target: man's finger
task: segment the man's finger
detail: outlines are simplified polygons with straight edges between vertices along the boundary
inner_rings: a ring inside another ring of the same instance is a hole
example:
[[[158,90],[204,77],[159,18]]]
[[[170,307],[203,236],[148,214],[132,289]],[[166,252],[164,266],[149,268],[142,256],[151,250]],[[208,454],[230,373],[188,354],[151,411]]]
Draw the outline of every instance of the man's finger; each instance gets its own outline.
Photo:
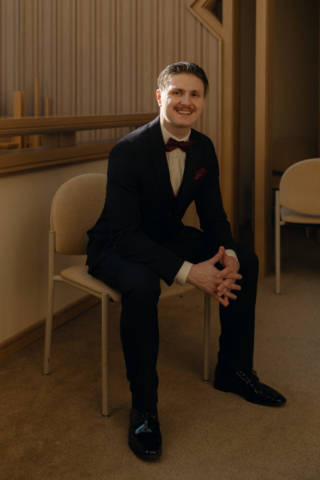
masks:
[[[243,278],[241,274],[235,273],[230,273],[223,274],[222,271],[217,274],[217,278],[232,279],[241,280]]]
[[[227,288],[231,290],[236,290],[240,291],[241,290],[241,286],[235,283],[234,282],[232,279],[227,279],[229,280],[226,280],[218,286],[217,290],[220,291],[224,289],[225,288]]]
[[[213,265],[214,265],[221,260],[222,256],[222,253],[220,249],[219,249],[218,253],[210,259],[206,261],[210,264]]]
[[[222,297],[218,296],[214,291],[210,291],[212,292],[207,292],[220,303],[224,306],[226,307],[229,304],[227,300],[226,300]]]
[[[235,300],[237,299],[237,296],[230,291],[231,290],[225,289],[221,292],[220,292],[216,294],[220,297],[224,297],[227,296],[227,297],[232,299]]]

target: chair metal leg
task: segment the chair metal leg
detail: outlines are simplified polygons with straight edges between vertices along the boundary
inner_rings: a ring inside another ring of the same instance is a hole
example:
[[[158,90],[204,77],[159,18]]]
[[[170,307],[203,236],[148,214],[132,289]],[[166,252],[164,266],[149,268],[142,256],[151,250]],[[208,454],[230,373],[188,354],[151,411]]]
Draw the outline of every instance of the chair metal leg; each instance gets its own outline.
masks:
[[[280,218],[280,210],[279,189],[276,193],[275,217],[275,262],[276,284],[275,294],[280,294],[280,245],[281,241],[280,234],[281,223]]]
[[[108,376],[108,324],[109,302],[109,295],[103,293],[101,303],[101,310],[102,332],[102,416],[109,416],[109,399]]]
[[[210,330],[210,296],[207,292],[204,295],[204,361],[203,374],[203,378],[204,382],[209,380],[209,352]]]
[[[50,361],[51,349],[52,327],[53,310],[54,290],[54,282],[53,278],[54,274],[54,261],[55,239],[55,232],[50,230],[49,235],[49,248],[48,283],[48,296],[47,311],[45,333],[45,344],[44,359],[43,374],[48,375],[50,372]]]

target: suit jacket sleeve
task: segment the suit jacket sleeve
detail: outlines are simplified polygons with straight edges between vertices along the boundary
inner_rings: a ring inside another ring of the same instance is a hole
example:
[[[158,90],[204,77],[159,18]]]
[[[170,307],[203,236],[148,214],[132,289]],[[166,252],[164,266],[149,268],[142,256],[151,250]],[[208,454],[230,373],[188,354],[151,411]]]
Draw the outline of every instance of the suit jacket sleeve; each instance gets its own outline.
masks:
[[[223,246],[227,249],[231,249],[236,251],[236,243],[232,236],[230,225],[223,207],[222,199],[219,181],[219,166],[214,147],[211,140],[207,139],[204,151],[205,158],[204,159],[207,171],[207,175],[204,180],[204,185],[199,190],[195,199],[196,207],[200,221],[200,225],[208,240],[212,244],[219,246]]]
[[[148,265],[155,270],[164,281],[170,286],[173,281],[175,276],[184,262],[184,260],[150,238],[142,229],[141,209],[140,207],[141,197],[139,193],[139,184],[141,180],[139,161],[128,153],[127,150],[123,152],[118,148],[115,152],[110,154],[108,170],[106,205],[110,231],[111,239],[117,250],[122,256],[131,260]]]

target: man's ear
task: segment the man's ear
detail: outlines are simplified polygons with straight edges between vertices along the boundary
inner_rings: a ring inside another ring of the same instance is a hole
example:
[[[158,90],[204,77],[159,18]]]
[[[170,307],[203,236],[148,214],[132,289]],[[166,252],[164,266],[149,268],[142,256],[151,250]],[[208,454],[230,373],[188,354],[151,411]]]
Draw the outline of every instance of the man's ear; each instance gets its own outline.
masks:
[[[161,92],[159,88],[156,92],[157,100],[159,106],[161,107]]]

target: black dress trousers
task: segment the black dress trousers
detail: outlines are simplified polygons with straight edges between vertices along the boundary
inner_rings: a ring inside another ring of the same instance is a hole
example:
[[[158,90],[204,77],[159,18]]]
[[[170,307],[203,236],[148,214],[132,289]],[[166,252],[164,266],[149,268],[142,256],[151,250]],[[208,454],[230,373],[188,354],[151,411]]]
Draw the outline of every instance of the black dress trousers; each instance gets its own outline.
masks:
[[[132,395],[132,404],[135,409],[142,410],[155,407],[157,400],[158,377],[156,367],[159,345],[158,313],[157,306],[160,294],[160,278],[154,270],[146,265],[123,258],[120,254],[113,254],[105,257],[99,265],[92,270],[91,274],[122,293],[122,307],[120,327],[121,338],[128,378]],[[221,333],[219,342],[220,348],[218,355],[218,361],[221,367],[226,370],[243,369],[253,369],[253,359],[255,310],[258,273],[258,260],[256,255],[251,251],[237,244],[236,251],[240,264],[240,274],[244,277],[239,283],[243,290],[235,292],[238,298],[230,301],[227,307],[220,306]],[[170,251],[177,254],[183,259],[192,263],[200,263],[214,256],[218,251],[219,245],[212,245],[207,241],[204,233],[192,227],[183,227],[165,246]],[[219,263],[215,267],[222,269]]]

